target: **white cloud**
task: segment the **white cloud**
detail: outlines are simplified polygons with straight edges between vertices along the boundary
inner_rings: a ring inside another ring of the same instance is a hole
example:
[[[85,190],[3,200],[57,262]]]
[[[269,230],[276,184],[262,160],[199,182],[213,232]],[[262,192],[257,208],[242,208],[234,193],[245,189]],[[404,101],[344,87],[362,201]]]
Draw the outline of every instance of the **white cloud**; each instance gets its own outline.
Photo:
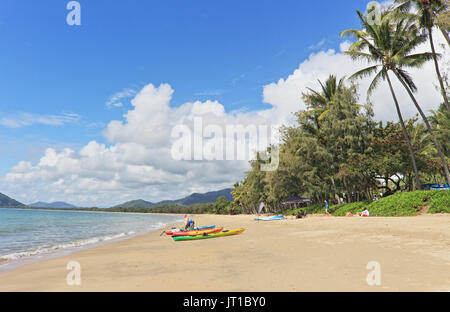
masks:
[[[340,78],[344,76],[348,77],[359,70],[368,66],[367,63],[353,61],[342,52],[348,49],[350,43],[346,41],[340,44],[341,51],[329,50],[311,54],[290,76],[275,83],[270,84],[264,87],[264,102],[273,105],[272,111],[260,112],[264,114],[269,113],[281,120],[285,119],[290,113],[306,108],[301,98],[301,93],[306,91],[308,87],[319,90],[320,86],[316,80],[325,81],[330,74],[336,75]],[[414,79],[418,89],[416,96],[419,103],[425,111],[437,108],[442,101],[440,93],[435,87],[438,83],[433,63],[429,62],[421,68],[408,70]],[[374,104],[374,111],[378,120],[398,120],[391,95],[386,86],[386,82],[382,82],[373,94],[371,99]],[[417,111],[403,87],[391,73],[391,79],[397,94],[404,117],[409,118],[415,116]],[[443,50],[441,45],[445,40],[439,31],[435,31],[436,46],[439,53],[443,55],[440,61],[443,70],[450,59],[450,55],[448,51]],[[360,85],[361,103],[366,101],[366,92],[371,82],[370,78],[358,81]],[[418,48],[417,52],[430,50],[428,42]],[[293,117],[287,118],[292,121]]]
[[[110,97],[110,98],[106,103],[106,107],[109,108],[118,107],[122,107],[123,105],[124,104],[120,101],[125,98],[129,98],[135,95],[136,93],[136,91],[134,89],[128,88],[122,91],[117,93]]]
[[[295,122],[292,113],[305,108],[300,95],[309,87],[318,89],[317,79],[324,81],[331,74],[347,77],[368,64],[356,63],[341,52],[349,47],[349,42],[342,42],[339,52],[331,50],[312,53],[290,76],[263,87],[264,102],[271,104],[272,108],[253,112],[238,110],[228,113],[219,101],[189,102],[175,108],[170,106],[174,90],[169,84],[163,84],[158,87],[149,84],[136,93],[131,102],[132,108],[119,120],[111,121],[104,130],[104,135],[109,142],[109,146],[92,141],[78,151],[71,149],[48,149],[38,162],[21,161],[0,179],[0,190],[24,202],[65,200],[82,206],[109,206],[128,200],[143,198],[148,200],[173,199],[195,192],[201,192],[228,187],[241,178],[248,167],[247,161],[175,161],[171,155],[172,138],[171,133],[174,127],[181,124],[192,126],[195,117],[202,117],[204,125],[219,125],[223,130],[226,125],[270,125],[275,126],[288,122]],[[440,94],[432,84],[438,85],[432,62],[420,69],[410,71],[419,89],[417,97],[424,110],[436,109],[441,100]],[[380,84],[372,99],[375,105],[376,117],[381,120],[397,120],[391,96],[385,84]],[[417,112],[399,82],[394,82],[405,118],[414,116]],[[365,94],[370,80],[361,81],[361,102],[365,102]],[[442,65],[450,60],[447,53],[441,61]],[[443,42],[443,38],[436,32],[436,42]],[[428,50],[427,45],[420,49]]]
[[[0,118],[0,126],[11,128],[18,128],[30,126],[37,124],[45,125],[50,126],[60,126],[68,123],[72,123],[76,122],[80,120],[80,116],[77,114],[67,113],[69,114],[53,115],[44,115],[25,113],[18,113],[20,114],[11,115]]]
[[[151,84],[144,87],[131,102],[133,108],[126,113],[123,120],[110,121],[103,133],[110,142],[109,146],[92,141],[80,150],[66,149],[59,151],[49,148],[36,164],[24,160],[15,166],[1,179],[0,184],[4,192],[26,202],[41,200],[62,200],[85,206],[110,206],[125,200],[140,198],[155,200],[175,198],[192,193],[228,187],[241,178],[248,165],[246,161],[175,161],[171,155],[172,140],[171,135],[172,128],[180,124],[190,125],[195,117],[202,117],[204,125],[213,124],[223,127],[228,124],[257,124],[265,121],[248,114],[227,114],[223,106],[218,101],[211,101],[187,103],[177,108],[170,107],[173,90],[167,83],[157,87]]]

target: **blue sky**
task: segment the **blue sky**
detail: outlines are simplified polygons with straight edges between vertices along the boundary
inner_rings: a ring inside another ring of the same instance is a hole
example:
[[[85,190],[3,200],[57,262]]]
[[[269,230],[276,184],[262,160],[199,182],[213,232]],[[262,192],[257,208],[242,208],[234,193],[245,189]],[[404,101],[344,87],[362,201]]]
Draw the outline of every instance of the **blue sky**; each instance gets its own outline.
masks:
[[[355,62],[343,53],[350,43],[338,36],[342,30],[360,26],[355,10],[365,11],[368,1],[303,1],[293,0],[273,1],[200,0],[130,1],[81,0],[81,26],[69,26],[66,21],[68,0],[29,1],[1,0],[0,5],[0,37],[2,41],[0,52],[0,191],[24,203],[40,201],[67,201],[77,205],[102,207],[138,198],[154,201],[179,198],[194,192],[204,192],[229,187],[242,178],[248,167],[248,161],[178,162],[171,155],[171,130],[193,116],[200,116],[207,124],[263,124],[273,128],[292,120],[292,113],[306,107],[300,96],[308,88],[318,88],[318,79],[324,80],[331,74],[348,77],[365,65]],[[432,62],[411,73],[419,89],[417,97],[426,111],[437,108],[442,98],[435,87],[437,83]],[[395,120],[390,94],[380,87],[373,95],[375,118],[382,120]],[[417,113],[398,83],[394,82],[405,119]],[[365,94],[370,80],[361,81],[360,94]],[[436,47],[445,39],[436,31]],[[440,62],[450,62],[448,50]]]
[[[66,19],[68,1],[59,0],[37,1],[2,0],[0,4],[0,34],[3,44],[0,54],[0,117],[14,117],[23,113],[42,115],[76,114],[80,119],[57,127],[39,124],[14,128],[0,127],[0,138],[9,144],[18,143],[12,150],[2,151],[0,158],[0,173],[4,173],[21,158],[33,159],[22,146],[41,148],[45,146],[81,146],[92,140],[105,141],[101,134],[102,126],[111,120],[120,117],[127,109],[131,98],[124,98],[122,108],[109,109],[104,105],[113,95],[126,89],[138,90],[146,84],[169,83],[175,90],[172,105],[180,105],[185,102],[212,98],[220,101],[228,111],[239,109],[253,110],[268,106],[262,102],[262,86],[288,75],[316,47],[337,47],[339,43],[338,31],[357,24],[355,9],[365,9],[366,1],[330,1],[326,2],[289,0],[283,1],[144,1],[140,0],[122,1],[80,1],[82,26],[67,26]]]

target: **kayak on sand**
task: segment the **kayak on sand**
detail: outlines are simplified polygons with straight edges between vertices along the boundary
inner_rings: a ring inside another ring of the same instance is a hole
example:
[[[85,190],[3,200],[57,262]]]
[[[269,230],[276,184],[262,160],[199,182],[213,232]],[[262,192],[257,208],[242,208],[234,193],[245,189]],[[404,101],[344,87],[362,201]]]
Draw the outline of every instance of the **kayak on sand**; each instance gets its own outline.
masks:
[[[194,231],[184,232],[180,232],[174,233],[173,232],[172,237],[191,236],[194,236],[208,234],[217,233],[222,231],[223,229],[223,227],[219,228],[216,228],[204,230]]]
[[[277,216],[268,217],[258,218],[254,218],[255,221],[276,221],[286,219],[284,215],[281,215]]]
[[[240,234],[246,230],[244,229],[236,229],[232,230],[227,230],[217,233],[208,234],[193,236],[177,236],[173,237],[174,241],[181,241],[196,240],[200,240],[205,239],[222,237]]]
[[[165,232],[168,235],[172,235],[176,233],[180,233],[181,232],[186,233],[194,231],[199,231],[204,230],[213,229],[217,226],[214,225],[212,226],[200,227],[194,228],[194,230],[185,231],[185,229],[172,229],[171,231]]]

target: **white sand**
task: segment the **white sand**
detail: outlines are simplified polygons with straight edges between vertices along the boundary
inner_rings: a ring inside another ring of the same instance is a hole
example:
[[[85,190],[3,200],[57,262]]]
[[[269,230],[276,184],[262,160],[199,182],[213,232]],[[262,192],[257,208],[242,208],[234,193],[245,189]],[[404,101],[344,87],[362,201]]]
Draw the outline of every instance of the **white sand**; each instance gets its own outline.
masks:
[[[208,216],[195,216],[196,224],[224,226],[228,229],[245,228],[246,232],[237,236],[185,242],[175,242],[168,236],[159,237],[160,231],[119,242],[78,252],[66,257],[34,263],[0,275],[0,291],[218,291],[446,291],[450,291],[450,215],[427,215],[415,217],[387,218],[336,217],[314,216],[305,219],[268,222],[253,222],[253,216]],[[68,286],[65,279],[69,272],[66,268],[68,261],[78,261],[81,266],[81,286]],[[371,271],[365,268],[370,261],[377,261],[381,267],[381,286],[368,286],[366,278]]]

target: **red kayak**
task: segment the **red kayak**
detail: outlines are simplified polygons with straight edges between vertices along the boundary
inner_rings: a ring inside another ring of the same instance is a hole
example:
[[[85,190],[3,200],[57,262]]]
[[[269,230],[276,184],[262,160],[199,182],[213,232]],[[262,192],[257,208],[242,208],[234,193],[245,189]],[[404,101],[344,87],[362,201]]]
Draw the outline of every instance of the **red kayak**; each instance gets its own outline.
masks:
[[[165,232],[165,234],[170,236],[176,233],[189,233],[189,232],[205,230],[213,229],[216,227],[214,226],[206,226],[208,227],[203,227],[195,228],[192,230],[186,231],[182,229],[169,231]]]
[[[202,230],[196,230],[192,231],[182,232],[173,233],[172,236],[172,237],[191,236],[196,236],[200,235],[217,233],[222,231],[223,229],[223,227],[219,228],[217,228]]]

